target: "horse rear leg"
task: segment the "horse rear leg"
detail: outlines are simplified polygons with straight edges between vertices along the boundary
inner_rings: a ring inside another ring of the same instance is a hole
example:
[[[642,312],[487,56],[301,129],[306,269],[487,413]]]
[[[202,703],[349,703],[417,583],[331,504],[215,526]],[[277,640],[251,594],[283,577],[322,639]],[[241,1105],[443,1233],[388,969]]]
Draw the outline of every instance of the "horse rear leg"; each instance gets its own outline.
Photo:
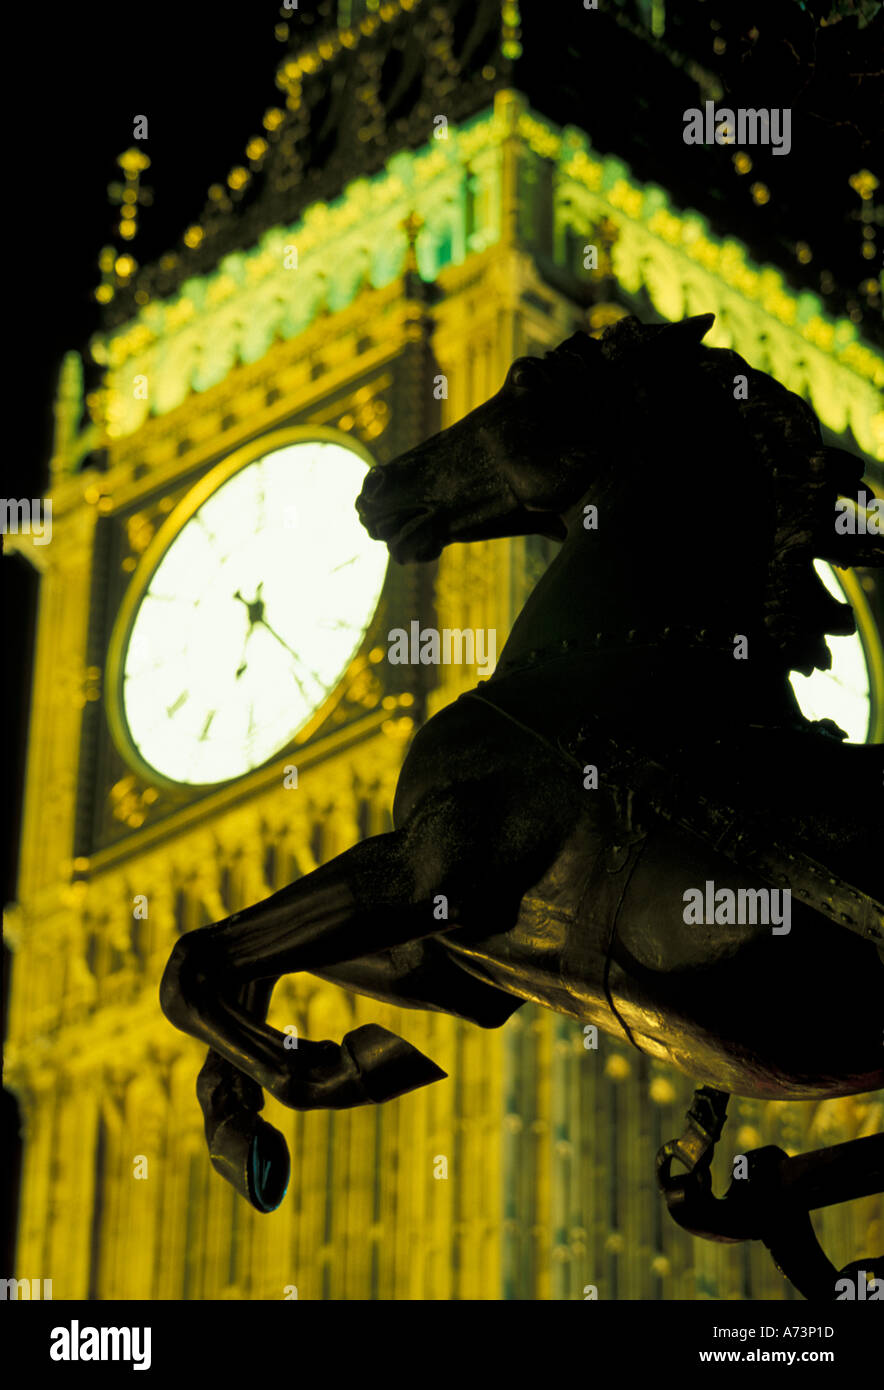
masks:
[[[258,1210],[265,1213],[277,1209],[285,1194],[290,1176],[290,1161],[287,1144],[282,1134],[259,1116],[264,1104],[263,1092],[257,1084],[211,1047],[197,1079],[196,1093],[204,1118],[205,1136],[212,1164],[216,1171]],[[260,981],[244,986],[236,1001],[250,1014],[265,1020],[275,981]]]
[[[428,1058],[387,1030],[372,1024],[349,1033],[340,1044],[299,1039],[298,1049],[286,1049],[286,1037],[265,1023],[274,985],[292,964],[288,955],[279,969],[258,953],[258,961],[250,951],[232,965],[215,942],[222,931],[236,939],[239,931],[254,934],[258,923],[266,921],[271,951],[284,925],[288,946],[300,941],[307,961],[328,959],[333,976],[332,957],[353,957],[355,941],[368,943],[376,930],[387,940],[390,932],[359,907],[358,894],[369,878],[383,871],[389,888],[397,882],[396,846],[389,835],[361,845],[263,902],[213,927],[189,934],[176,942],[161,983],[160,1000],[164,1013],[175,1026],[211,1045],[197,1082],[197,1095],[204,1116],[206,1138],[213,1167],[257,1210],[268,1213],[279,1205],[288,1185],[290,1162],[285,1137],[260,1117],[264,1089],[293,1108],[346,1107],[390,1099],[446,1075]],[[397,926],[395,937],[415,932],[408,920],[415,910],[396,912],[396,901],[384,904]],[[439,925],[426,913],[421,924],[431,933]],[[325,949],[316,951],[324,933]]]
[[[427,792],[399,830],[363,841],[265,901],[218,924],[180,937],[170,957],[160,989],[161,1008],[175,1026],[205,1042],[272,1095],[293,1108],[342,1107],[390,1097],[439,1077],[438,1069],[408,1045],[381,1030],[352,1034],[350,1051],[332,1043],[300,1043],[296,1053],[284,1047],[285,1037],[245,1011],[237,998],[245,985],[300,970],[317,971],[456,928],[468,917],[489,932],[505,930],[515,922],[522,894],[551,863],[568,821],[563,794],[539,822],[532,808],[533,769],[527,761],[514,772],[486,775],[481,786]],[[352,1056],[353,1040],[371,1042],[367,1059]]]
[[[298,1049],[285,1049],[285,1037],[244,1006],[244,989],[257,981],[274,982],[283,974],[327,966],[438,932],[440,924],[408,863],[405,832],[395,832],[363,842],[264,901],[218,924],[180,937],[172,952],[160,986],[160,1004],[166,1016],[177,1028],[209,1044],[221,1057],[283,1103],[295,1109],[338,1108],[388,1099],[443,1075],[431,1061],[392,1034],[373,1025],[350,1034],[344,1045],[300,1039]]]
[[[283,1136],[259,1116],[264,1103],[261,1087],[211,1048],[197,1082],[197,1095],[204,1115],[206,1139],[213,1167],[260,1212],[275,1210],[286,1193],[290,1169],[288,1151]],[[315,976],[369,997],[406,1008],[440,1011],[468,1020],[484,1028],[500,1027],[525,1002],[483,983],[454,965],[432,937],[313,972]],[[265,1019],[276,980],[256,981],[241,988],[236,1001],[249,1015]]]

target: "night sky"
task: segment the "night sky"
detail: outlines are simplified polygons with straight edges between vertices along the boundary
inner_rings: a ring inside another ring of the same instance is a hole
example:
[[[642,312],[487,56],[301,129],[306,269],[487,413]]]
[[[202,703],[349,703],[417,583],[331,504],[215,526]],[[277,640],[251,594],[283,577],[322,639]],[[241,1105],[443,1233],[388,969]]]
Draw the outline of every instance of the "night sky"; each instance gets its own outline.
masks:
[[[27,359],[16,369],[13,413],[17,423],[15,447],[4,452],[3,481],[5,495],[37,497],[46,489],[52,440],[52,401],[63,352],[84,347],[99,324],[93,292],[100,280],[96,257],[104,244],[126,245],[113,235],[117,213],[107,196],[107,185],[121,177],[115,157],[133,145],[133,116],[148,115],[149,140],[140,144],[152,160],[142,182],[153,191],[153,205],[140,211],[138,236],[127,248],[144,264],[175,245],[184,227],[200,216],[210,183],[223,180],[252,135],[260,132],[263,112],[281,99],[273,78],[283,47],[273,34],[281,12],[275,0],[250,0],[249,4],[199,7],[162,0],[142,8],[92,0],[85,6],[14,14],[9,63],[32,75],[8,136],[10,160],[6,218],[12,253],[10,259],[19,343]],[[16,697],[19,674],[29,678],[27,613],[34,586],[28,565],[17,556],[3,567],[5,601],[13,631],[7,629],[8,677]],[[13,895],[12,855],[6,858],[5,901]]]
[[[260,132],[263,111],[281,101],[273,76],[283,50],[273,31],[282,14],[275,0],[208,6],[161,0],[140,7],[90,0],[86,6],[20,8],[8,14],[7,68],[25,79],[7,118],[7,173],[5,183],[7,266],[13,292],[13,361],[12,438],[3,450],[3,490],[8,497],[38,497],[46,489],[52,440],[52,404],[60,361],[66,349],[83,348],[98,325],[98,251],[106,244],[126,245],[113,237],[117,211],[107,198],[107,185],[121,177],[115,158],[133,145],[133,117],[147,114],[150,139],[140,145],[152,160],[142,182],[153,191],[153,205],[140,211],[138,238],[128,247],[141,264],[155,259],[178,241],[182,231],[202,211],[208,187],[240,160],[249,137]],[[36,589],[35,575],[18,555],[2,563],[8,738],[4,769],[3,903],[14,899]],[[16,1193],[15,1112],[5,1091],[0,1126],[3,1136],[2,1225],[3,1275],[12,1271],[12,1212]],[[9,954],[3,947],[3,1034],[5,1038]]]

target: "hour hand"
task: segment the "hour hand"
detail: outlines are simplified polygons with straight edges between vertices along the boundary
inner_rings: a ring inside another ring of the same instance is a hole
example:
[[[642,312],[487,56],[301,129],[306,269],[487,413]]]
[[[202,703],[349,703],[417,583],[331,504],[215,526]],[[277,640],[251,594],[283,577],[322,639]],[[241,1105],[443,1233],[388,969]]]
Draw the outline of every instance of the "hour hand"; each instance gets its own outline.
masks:
[[[255,599],[251,602],[247,601],[238,588],[231,597],[244,604],[247,610],[249,621],[249,627],[244,640],[240,664],[236,672],[236,679],[240,678],[245,672],[247,668],[247,663],[245,659],[245,653],[248,640],[256,624],[264,621],[264,604],[262,596],[263,580],[257,586]]]

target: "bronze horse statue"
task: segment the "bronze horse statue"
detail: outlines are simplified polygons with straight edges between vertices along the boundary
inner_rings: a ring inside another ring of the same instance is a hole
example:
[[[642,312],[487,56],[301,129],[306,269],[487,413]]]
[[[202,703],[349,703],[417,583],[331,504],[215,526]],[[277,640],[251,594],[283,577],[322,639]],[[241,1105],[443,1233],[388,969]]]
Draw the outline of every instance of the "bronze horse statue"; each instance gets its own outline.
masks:
[[[259,1117],[264,1090],[292,1109],[342,1108],[388,1100],[445,1075],[431,1060],[388,1030],[367,1024],[337,1042],[303,1040],[292,1050],[265,1017],[278,978],[300,970],[397,1006],[447,1012],[486,1028],[499,1027],[528,999],[603,1029],[705,1084],[692,1113],[692,1140],[661,1151],[661,1183],[676,1156],[705,1184],[726,1093],[774,1099],[831,1098],[884,1087],[884,857],[881,853],[883,747],[847,745],[832,722],[808,723],[793,696],[788,673],[830,666],[825,636],[855,631],[851,607],[833,601],[815,574],[814,557],[842,566],[882,563],[878,537],[836,532],[836,500],[861,482],[861,461],[822,443],[817,417],[803,401],[733,352],[702,345],[713,314],[666,326],[624,318],[595,339],[580,331],[542,358],[517,358],[498,393],[459,422],[368,475],[356,505],[364,526],[401,563],[433,561],[449,543],[535,533],[562,543],[519,614],[491,678],[435,715],[416,734],[399,775],[392,832],[366,839],[262,902],[177,940],[163,977],[159,1000],[168,1020],[210,1048],[197,1085],[213,1165],[261,1212],[280,1205],[290,1167],[284,1138]],[[709,885],[748,906],[742,922],[726,909],[688,920],[686,900]],[[768,1238],[754,1216],[717,1232],[699,1216],[688,1227],[719,1239]],[[876,1138],[871,1170],[848,1195],[874,1191],[884,1168]],[[779,928],[757,907],[767,893],[782,906]]]

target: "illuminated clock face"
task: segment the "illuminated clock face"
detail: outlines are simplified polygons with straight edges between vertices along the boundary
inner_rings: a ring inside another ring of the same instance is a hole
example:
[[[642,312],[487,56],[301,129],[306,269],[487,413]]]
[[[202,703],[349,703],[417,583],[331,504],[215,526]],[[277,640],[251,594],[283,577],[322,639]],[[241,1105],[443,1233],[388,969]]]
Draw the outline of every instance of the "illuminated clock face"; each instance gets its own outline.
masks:
[[[338,442],[306,440],[282,446],[242,467],[205,497],[176,533],[150,575],[136,609],[122,657],[121,703],[127,735],[148,768],[176,783],[202,785],[230,780],[260,766],[287,744],[334,689],[361,644],[380,595],[388,561],[385,547],[370,540],[358,520],[353,504],[365,478],[366,460]]]
[[[862,743],[868,738],[871,711],[870,678],[862,642],[858,634],[850,636],[827,636],[826,641],[832,655],[832,665],[829,671],[814,671],[809,678],[793,671],[790,680],[802,712],[808,720],[832,719],[846,733],[848,743]],[[815,560],[814,568],[829,593],[841,603],[849,601],[833,567],[823,561]]]

